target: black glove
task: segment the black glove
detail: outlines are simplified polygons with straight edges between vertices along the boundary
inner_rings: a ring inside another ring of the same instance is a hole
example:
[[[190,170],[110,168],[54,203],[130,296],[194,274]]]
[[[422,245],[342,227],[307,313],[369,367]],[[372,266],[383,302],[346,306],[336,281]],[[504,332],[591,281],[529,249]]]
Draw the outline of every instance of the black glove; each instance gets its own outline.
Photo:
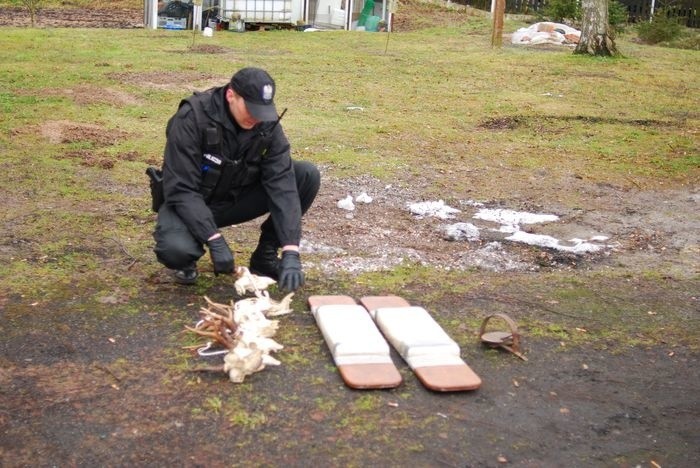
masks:
[[[282,252],[282,257],[280,263],[280,270],[278,284],[281,289],[285,289],[291,291],[295,291],[300,287],[304,285],[305,276],[302,270],[299,252],[291,250],[287,250]]]
[[[228,245],[223,236],[221,236],[207,242],[211,259],[213,264],[215,275],[227,273],[233,273],[234,269],[234,257]]]

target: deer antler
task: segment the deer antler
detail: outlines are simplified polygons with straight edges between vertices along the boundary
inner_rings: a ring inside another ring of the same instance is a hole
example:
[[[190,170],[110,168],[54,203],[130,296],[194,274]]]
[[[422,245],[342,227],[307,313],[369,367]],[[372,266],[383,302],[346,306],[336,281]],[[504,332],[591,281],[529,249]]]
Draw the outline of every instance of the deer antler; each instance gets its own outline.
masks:
[[[199,313],[202,319],[195,327],[186,326],[186,330],[201,336],[211,338],[228,350],[232,350],[236,344],[234,337],[238,327],[233,320],[233,307],[215,303],[205,296],[205,298],[208,304],[208,308],[202,308]]]

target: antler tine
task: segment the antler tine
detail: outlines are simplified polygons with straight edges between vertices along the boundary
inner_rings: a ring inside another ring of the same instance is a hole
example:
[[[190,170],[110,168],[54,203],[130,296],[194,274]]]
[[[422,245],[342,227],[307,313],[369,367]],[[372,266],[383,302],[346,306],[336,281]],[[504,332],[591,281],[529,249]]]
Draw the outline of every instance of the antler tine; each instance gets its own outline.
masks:
[[[236,330],[237,326],[233,320],[233,313],[227,314],[226,316],[218,314],[215,312],[205,309],[201,309],[200,314],[206,319],[210,319],[214,322],[222,322],[232,331]]]
[[[220,327],[214,331],[209,331],[191,327],[185,326],[186,329],[198,335],[212,338],[227,349],[233,349],[235,345],[234,341],[227,336],[229,334],[222,333]]]
[[[206,296],[204,296],[204,297],[208,304],[210,309],[213,309],[220,313],[225,315],[229,315],[230,310],[228,305],[218,303],[214,302]]]

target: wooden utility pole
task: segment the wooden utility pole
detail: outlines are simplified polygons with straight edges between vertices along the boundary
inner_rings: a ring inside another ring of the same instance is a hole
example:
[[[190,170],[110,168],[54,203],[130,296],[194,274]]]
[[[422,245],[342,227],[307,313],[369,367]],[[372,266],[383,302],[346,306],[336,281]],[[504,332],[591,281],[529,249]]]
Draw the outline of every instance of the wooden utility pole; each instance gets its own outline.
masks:
[[[494,0],[494,7],[492,13],[493,17],[492,40],[492,47],[496,47],[500,48],[502,45],[503,28],[504,20],[505,4],[505,0]]]

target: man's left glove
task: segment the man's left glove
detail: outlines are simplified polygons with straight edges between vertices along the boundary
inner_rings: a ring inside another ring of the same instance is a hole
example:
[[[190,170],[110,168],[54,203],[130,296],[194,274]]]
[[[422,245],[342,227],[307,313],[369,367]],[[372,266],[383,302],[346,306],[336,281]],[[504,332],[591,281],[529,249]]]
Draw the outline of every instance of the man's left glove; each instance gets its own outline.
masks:
[[[282,252],[282,257],[280,262],[279,277],[278,284],[280,288],[291,291],[295,291],[300,287],[304,285],[305,276],[302,270],[299,252],[292,250],[287,250]]]
[[[209,249],[210,255],[213,265],[215,275],[227,273],[233,273],[234,269],[234,257],[228,245],[223,236],[220,236],[207,242]]]

